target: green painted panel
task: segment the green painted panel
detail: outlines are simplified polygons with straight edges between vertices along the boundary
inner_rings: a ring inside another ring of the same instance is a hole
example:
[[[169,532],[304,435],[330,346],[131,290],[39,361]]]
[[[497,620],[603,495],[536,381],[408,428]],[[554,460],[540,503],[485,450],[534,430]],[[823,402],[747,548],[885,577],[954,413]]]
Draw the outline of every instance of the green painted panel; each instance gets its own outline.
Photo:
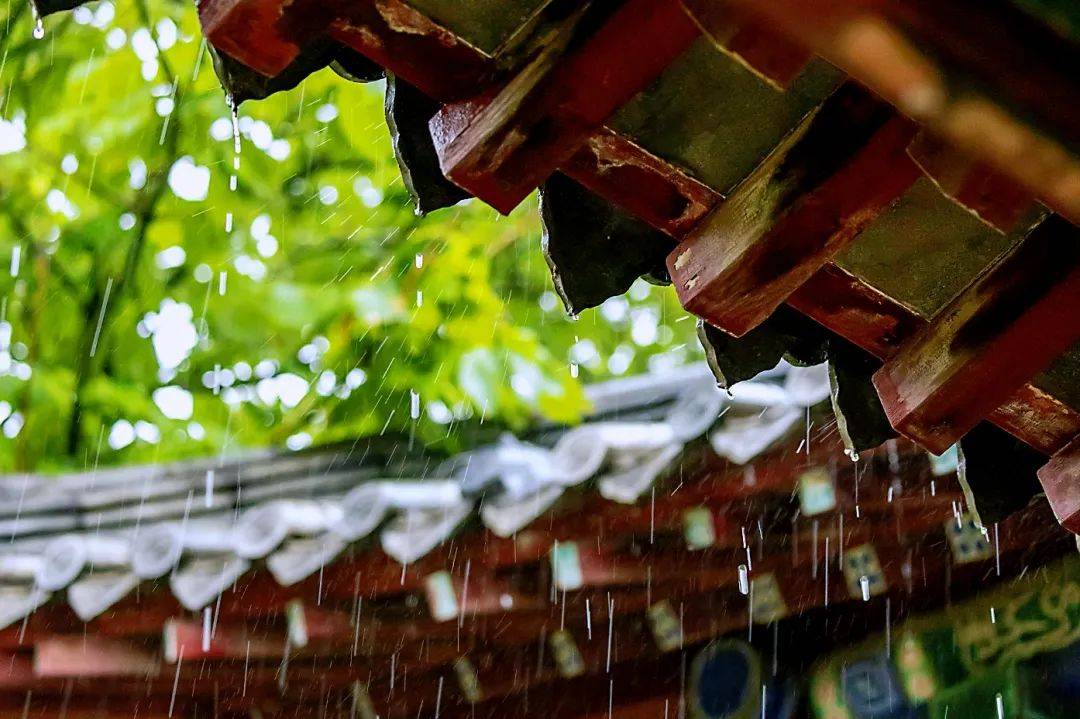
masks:
[[[1080,343],[1077,343],[1068,351],[1056,360],[1046,371],[1035,378],[1033,384],[1067,405],[1076,411],[1080,411]]]
[[[628,136],[650,152],[679,166],[723,194],[729,193],[805,115],[820,103],[840,82],[839,72],[821,60],[812,61],[785,92],[777,91],[736,61],[718,50],[706,39],[699,39],[650,86],[617,112],[609,123],[612,128]]]
[[[945,197],[931,181],[921,178],[835,259],[840,266],[927,318],[931,318],[995,260],[1018,240],[1019,236],[1003,234],[990,229],[968,212]]]
[[[539,9],[548,4],[551,0],[405,0],[408,4],[416,8],[466,41],[489,55],[493,55],[498,48]]]

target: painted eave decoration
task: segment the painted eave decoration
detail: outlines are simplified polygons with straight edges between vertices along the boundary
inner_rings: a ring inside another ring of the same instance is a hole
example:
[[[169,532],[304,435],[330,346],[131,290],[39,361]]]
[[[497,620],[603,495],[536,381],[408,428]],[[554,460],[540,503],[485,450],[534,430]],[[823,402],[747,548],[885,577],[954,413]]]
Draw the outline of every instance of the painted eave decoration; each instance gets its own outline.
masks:
[[[690,672],[696,678],[745,653],[738,644],[707,644],[724,635],[776,636],[798,645],[800,633],[779,628],[791,620],[811,632],[818,617],[893,621],[1038,567],[1074,550],[1073,538],[1053,522],[1046,502],[1035,501],[985,529],[968,513],[955,470],[902,439],[850,461],[828,406],[828,369],[782,364],[756,379],[720,391],[706,365],[591,386],[594,414],[577,427],[537,426],[531,432],[444,459],[405,450],[406,444],[376,439],[293,454],[268,453],[174,465],[113,469],[59,477],[15,476],[0,484],[0,688],[0,710],[33,716],[291,716],[325,704],[327,716],[412,717],[438,712],[441,717],[536,715],[556,717],[661,715],[700,680],[685,681],[687,654],[699,655]],[[795,698],[783,676],[768,683],[767,716],[782,719]],[[756,683],[753,696],[734,686],[739,705],[756,717],[762,706]],[[728,700],[712,691],[697,697],[703,716]],[[783,645],[784,660],[812,647]],[[843,641],[844,631],[833,625],[828,641]]]

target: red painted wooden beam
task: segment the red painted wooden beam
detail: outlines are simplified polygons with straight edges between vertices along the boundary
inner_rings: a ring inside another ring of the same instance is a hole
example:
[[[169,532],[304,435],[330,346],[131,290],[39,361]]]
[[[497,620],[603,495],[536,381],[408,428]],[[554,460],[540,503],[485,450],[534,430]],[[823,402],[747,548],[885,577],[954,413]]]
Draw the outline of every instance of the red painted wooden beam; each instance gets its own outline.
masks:
[[[946,143],[924,131],[919,133],[907,151],[923,171],[946,195],[987,224],[1002,232],[1010,231],[1024,215],[1034,210],[1035,198],[1010,178],[983,162],[956,150]]]
[[[402,0],[358,0],[354,2],[298,0],[205,0],[199,4],[200,21],[206,38],[218,50],[268,77],[280,75],[302,52],[308,44],[326,35],[358,51],[433,97],[445,101],[472,93],[492,75],[493,64],[489,58]]]
[[[757,16],[742,11],[733,5],[712,0],[679,0],[702,29],[705,36],[719,49],[734,58],[761,78],[781,91],[799,74],[812,57],[812,53],[802,46],[777,33]]]
[[[444,175],[503,213],[508,213],[573,154],[607,118],[648,84],[698,36],[700,31],[678,2],[667,0],[628,0],[612,12],[594,33],[581,28],[592,23],[592,18],[575,12],[537,49],[536,56],[503,87],[465,102],[449,104],[431,120],[431,129]]]
[[[1067,529],[1075,534],[1080,534],[1080,433],[1072,441],[1050,459],[1048,463],[1039,470],[1038,477],[1045,491],[1049,503],[1058,521]]]
[[[737,7],[760,16],[778,31],[803,44],[869,86],[874,91],[960,148],[986,160],[1072,222],[1080,222],[1080,159],[1071,149],[1080,138],[1080,113],[1073,102],[1080,88],[1073,66],[1077,55],[1075,46],[1007,2],[989,7],[975,0],[942,3],[931,0],[732,0]],[[974,86],[986,88],[991,97],[967,89]]]
[[[584,186],[658,229],[676,238],[684,236],[723,198],[714,190],[673,165],[649,153],[632,141],[606,128],[601,128],[559,169]]]
[[[280,0],[212,0],[198,4],[199,16],[205,37],[214,47],[268,77],[276,76],[286,69],[301,53],[305,44],[321,34],[332,17],[328,12],[334,3],[298,2],[284,2]]]
[[[1027,238],[945,308],[929,325],[912,338],[873,377],[885,410],[896,429],[937,454],[944,451],[1080,338],[1080,230],[1054,215],[1035,228]]]
[[[155,676],[160,669],[160,659],[151,652],[124,640],[108,639],[92,636],[55,636],[40,640],[34,646],[33,670],[36,677],[46,678],[67,677],[93,677],[126,675],[131,676]]]
[[[916,130],[911,123],[894,115],[890,108],[851,83],[832,95],[756,169],[717,210],[668,256],[667,265],[679,298],[686,309],[728,333],[739,337],[760,324],[800,286],[817,272],[917,178],[919,172],[905,152]]]
[[[344,4],[339,15],[330,25],[329,36],[364,55],[433,98],[442,102],[458,100],[474,94],[489,82],[494,71],[494,64],[491,59],[402,0],[357,0]]]
[[[839,267],[830,265],[820,271],[791,296],[789,304],[837,334],[881,359],[887,359],[895,355],[903,341],[923,330],[928,322],[910,310]],[[1027,383],[987,416],[993,423],[1046,454],[1056,453],[1080,431],[1080,413],[1062,402]]]

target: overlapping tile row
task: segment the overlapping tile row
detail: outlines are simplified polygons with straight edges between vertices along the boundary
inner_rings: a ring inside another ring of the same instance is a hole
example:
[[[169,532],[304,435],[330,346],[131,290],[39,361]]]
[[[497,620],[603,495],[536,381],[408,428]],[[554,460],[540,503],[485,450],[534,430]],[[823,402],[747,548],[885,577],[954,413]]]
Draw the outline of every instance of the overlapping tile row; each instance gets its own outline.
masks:
[[[211,604],[259,561],[281,586],[291,586],[321,571],[351,546],[377,544],[388,566],[408,568],[476,519],[499,537],[510,537],[556,503],[565,492],[590,482],[606,500],[633,504],[683,455],[688,444],[706,437],[715,454],[746,463],[787,433],[815,405],[827,398],[828,387],[823,368],[780,367],[768,377],[739,385],[730,396],[718,391],[706,367],[697,364],[663,377],[633,378],[590,388],[598,413],[589,423],[570,429],[548,428],[531,441],[506,436],[497,443],[446,459],[407,453],[389,439],[362,440],[340,448],[290,455],[265,454],[176,465],[110,469],[63,477],[13,476],[0,479],[0,527],[6,543],[0,551],[0,577],[5,597],[0,618],[4,626],[14,625],[56,593],[85,622],[97,617],[145,582],[166,583],[181,606],[194,611]]]
[[[823,368],[787,370],[710,395],[712,376],[700,366],[666,378],[640,378],[592,388],[597,415],[577,429],[541,428],[524,440],[511,440],[441,463],[379,454],[379,446],[215,463],[213,497],[229,508],[204,514],[207,464],[160,469],[160,483],[144,468],[49,480],[54,491],[25,492],[27,515],[95,517],[94,492],[105,492],[128,510],[126,524],[59,536],[41,527],[12,541],[0,559],[5,590],[59,579],[76,554],[91,561],[35,610],[0,629],[0,712],[24,715],[285,716],[319,707],[325,716],[417,716],[505,716],[508,709],[554,716],[604,715],[632,717],[643,707],[679,702],[681,657],[720,635],[782,636],[793,661],[800,633],[821,648],[846,636],[1037,567],[1073,547],[1039,501],[984,530],[967,513],[954,462],[929,456],[902,440],[850,461],[826,406]],[[182,495],[180,516],[161,521],[169,494]],[[825,616],[845,616],[844,628],[816,634]],[[79,593],[99,600],[93,617]],[[134,542],[117,541],[125,531],[140,532]],[[140,522],[139,506],[157,519]],[[465,499],[468,518],[455,513]],[[607,443],[614,429],[622,445]]]

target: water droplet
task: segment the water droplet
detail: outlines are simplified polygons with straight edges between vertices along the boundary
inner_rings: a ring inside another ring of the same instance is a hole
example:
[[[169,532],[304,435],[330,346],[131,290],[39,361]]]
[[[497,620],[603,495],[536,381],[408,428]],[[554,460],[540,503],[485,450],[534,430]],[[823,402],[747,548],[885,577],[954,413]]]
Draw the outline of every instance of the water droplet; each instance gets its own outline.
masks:
[[[34,39],[43,39],[45,35],[45,31],[42,18],[35,2],[32,0],[29,4],[34,25],[32,33]]]
[[[740,564],[738,568],[738,584],[740,593],[747,596],[749,593],[749,587],[748,570],[746,564]]]
[[[227,102],[230,108],[230,114],[232,127],[234,151],[237,155],[241,152],[241,136],[238,118],[238,106],[234,101],[232,95],[227,95]]]

